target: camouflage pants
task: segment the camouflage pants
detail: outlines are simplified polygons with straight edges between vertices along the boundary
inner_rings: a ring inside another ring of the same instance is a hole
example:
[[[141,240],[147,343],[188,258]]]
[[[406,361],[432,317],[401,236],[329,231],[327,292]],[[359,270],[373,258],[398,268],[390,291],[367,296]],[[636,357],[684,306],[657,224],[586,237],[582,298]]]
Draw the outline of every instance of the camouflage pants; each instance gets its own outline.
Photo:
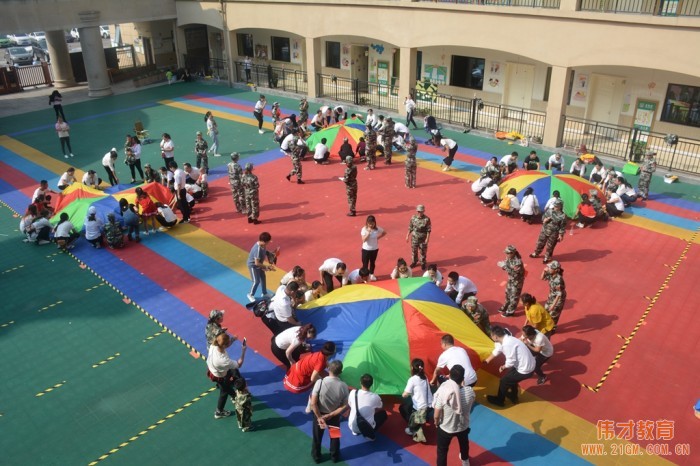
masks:
[[[509,279],[506,284],[505,293],[505,300],[504,304],[500,310],[500,312],[510,315],[514,313],[517,307],[524,284],[524,278],[518,279]]]
[[[300,111],[299,120],[298,119],[299,124],[304,125],[304,126],[307,124],[308,120],[308,112],[306,111]]]
[[[375,168],[376,160],[376,155],[377,149],[376,145],[372,146],[368,145],[366,149],[367,165],[369,169],[373,169]]]
[[[384,152],[384,163],[387,164],[391,164],[392,157],[393,153],[393,146],[392,142],[390,138],[385,137]]]
[[[302,180],[302,169],[301,158],[297,157],[292,157],[292,163],[293,167],[292,170],[289,174],[290,177],[296,175],[298,180]]]
[[[259,215],[259,197],[257,192],[250,194],[246,192],[245,199],[245,203],[246,211],[248,214],[248,218],[253,220],[257,220]]]
[[[357,184],[353,184],[351,185],[346,185],[346,191],[349,209],[350,212],[354,213],[356,212],[357,190]]]
[[[649,188],[652,176],[652,173],[642,171],[639,179],[638,186],[638,190],[642,198],[646,199],[648,196]]]
[[[405,165],[405,186],[408,188],[416,188],[416,178],[417,166],[414,164],[410,165]]]
[[[420,264],[424,267],[427,263],[427,253],[428,245],[426,242],[426,236],[420,236],[412,235],[411,243],[412,263],[419,263],[419,257],[420,259]]]
[[[245,200],[243,188],[240,184],[240,182],[235,183],[230,181],[233,200],[235,205],[236,211],[239,213],[243,213],[246,209],[245,204]]]
[[[252,425],[252,407],[249,399],[248,402],[242,404],[236,403],[236,415],[237,419],[238,427],[245,431],[249,429]]]
[[[545,308],[550,314],[556,325],[557,324],[566,301],[566,293],[564,292],[555,306],[552,307],[552,304],[556,298],[556,295],[550,295],[547,300],[544,306]]]
[[[537,241],[535,249],[535,254],[539,255],[544,248],[544,255],[545,259],[551,259],[556,245],[559,237],[557,232],[547,235],[543,229],[539,235]]]
[[[201,183],[202,194],[202,198],[206,198],[208,195],[208,181],[207,183],[206,181]]]
[[[208,157],[206,153],[202,154],[198,153],[196,157],[196,167],[199,168],[203,168],[207,170],[208,172]]]

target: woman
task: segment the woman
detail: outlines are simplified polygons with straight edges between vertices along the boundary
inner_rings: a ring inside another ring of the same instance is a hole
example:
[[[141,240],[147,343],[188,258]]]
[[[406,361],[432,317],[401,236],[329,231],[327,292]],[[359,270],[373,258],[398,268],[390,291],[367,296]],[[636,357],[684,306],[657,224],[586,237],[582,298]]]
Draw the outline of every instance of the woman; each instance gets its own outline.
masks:
[[[69,215],[65,212],[60,214],[60,219],[54,229],[54,239],[57,244],[59,249],[63,251],[66,251],[74,248],[73,242],[80,236],[76,231],[69,219]]]
[[[156,182],[159,183],[161,182],[160,173],[153,169],[149,163],[144,164],[144,179],[146,183]]]
[[[598,162],[593,168],[589,177],[589,181],[594,184],[601,186],[607,174],[607,171],[602,162]]]
[[[209,348],[207,360],[208,374],[209,378],[216,383],[220,391],[216,410],[214,414],[215,419],[226,417],[231,415],[230,411],[224,409],[227,398],[235,396],[234,381],[240,376],[239,369],[243,365],[247,347],[245,338],[243,339],[241,357],[235,361],[228,356],[227,350],[236,339],[236,336],[230,337],[222,328],[216,335],[212,344]]]
[[[370,274],[374,274],[375,267],[378,254],[378,240],[385,236],[386,234],[385,230],[377,226],[375,216],[369,215],[366,220],[366,225],[361,229],[362,247],[362,251],[361,255],[362,267],[369,270]]]
[[[171,161],[175,162],[174,155],[174,151],[175,147],[173,141],[168,133],[162,133],[162,139],[160,143],[161,153],[161,157],[163,158],[165,167],[169,167]]]
[[[88,216],[86,222],[84,223],[86,240],[94,247],[92,248],[100,249],[103,243],[102,236],[104,224],[101,219],[97,218],[96,208],[92,205],[88,210]]]
[[[479,197],[483,206],[490,207],[494,209],[498,209],[499,199],[499,193],[500,189],[498,185],[492,179],[483,191]]]
[[[312,388],[316,380],[320,379],[327,366],[327,359],[335,353],[336,347],[335,343],[328,341],[324,345],[321,351],[301,355],[300,359],[294,363],[286,373],[283,383],[284,387],[289,391],[296,394],[304,392]]]
[[[581,201],[577,209],[577,214],[575,218],[579,221],[575,226],[579,228],[584,228],[591,225],[595,222],[597,218],[597,214],[596,210],[590,201],[588,194],[582,192],[581,197]]]
[[[564,272],[559,262],[554,259],[546,266],[541,275],[542,280],[548,281],[549,287],[549,294],[544,307],[551,316],[556,326],[558,323],[559,318],[565,304],[567,295],[565,283],[563,277]]]
[[[287,370],[299,359],[302,354],[310,351],[311,347],[308,341],[316,337],[316,329],[313,324],[305,324],[307,325],[290,327],[271,339],[271,348],[272,352],[282,364],[286,366]]]
[[[64,121],[62,117],[58,117],[55,126],[55,130],[59,138],[61,144],[61,148],[64,158],[74,157],[71,146],[70,141],[70,126]],[[68,152],[65,151],[67,146]]]
[[[423,275],[424,278],[429,278],[436,286],[440,287],[443,279],[441,272],[437,269],[437,264],[430,264],[426,270]]]
[[[533,222],[540,213],[540,207],[537,198],[534,194],[534,191],[532,187],[528,187],[525,191],[522,200],[520,204],[519,214],[521,215],[522,221],[532,225]]]
[[[365,137],[360,137],[359,140],[358,144],[355,150],[355,155],[357,155],[359,159],[360,163],[361,162],[365,161],[366,153],[366,142],[364,138]]]
[[[30,227],[38,215],[38,209],[36,204],[30,204],[27,208],[25,213],[20,220],[19,229],[21,233],[25,234],[26,238],[22,241],[27,242],[31,241],[30,235],[29,237]]]
[[[260,94],[259,98],[254,107],[254,113],[253,111],[255,117],[258,122],[258,130],[259,134],[264,134],[263,128],[263,116],[266,103],[266,99],[264,95]]]
[[[119,201],[120,209],[124,223],[124,225],[127,230],[127,237],[129,241],[133,241],[140,242],[140,237],[139,228],[140,218],[133,204],[129,204],[127,200],[122,197]]]
[[[416,108],[416,104],[411,94],[405,98],[406,122],[406,126],[409,126],[409,123],[413,123],[414,129],[417,129],[417,126],[414,120],[414,116]]]
[[[218,126],[215,120],[211,111],[208,111],[205,116],[205,120],[207,127],[207,132],[208,136],[212,138],[212,143],[209,149],[209,152],[214,153],[215,157],[220,157],[219,149],[218,134]]]
[[[299,284],[299,290],[306,292],[308,287],[305,277],[305,270],[301,267],[299,265],[295,265],[292,270],[284,275],[280,281],[280,285],[286,286],[289,282],[294,281]]]
[[[53,106],[57,120],[60,117],[63,121],[67,121],[63,111],[62,102],[62,96],[58,90],[54,90],[49,97],[49,105],[53,105]]]
[[[550,335],[555,326],[555,324],[552,318],[545,308],[537,302],[535,297],[527,293],[525,293],[520,297],[524,307],[526,319],[523,325],[530,325],[541,332],[546,336]]]
[[[210,310],[210,315],[205,328],[205,335],[207,343],[207,347],[210,347],[215,341],[217,335],[221,332],[226,332],[228,328],[222,327],[224,315],[224,310]]]
[[[75,167],[69,167],[63,174],[60,178],[57,184],[58,189],[62,191],[77,181],[75,177]]]
[[[126,157],[125,162],[129,167],[132,176],[131,183],[135,183],[135,172],[137,169],[141,177],[141,183],[145,181],[144,173],[141,166],[141,152],[142,148],[139,140],[137,136],[126,135],[125,151]]]
[[[419,442],[424,442],[426,441],[422,428],[429,420],[429,412],[433,403],[433,399],[428,380],[425,374],[423,360],[417,358],[412,360],[411,365],[411,375],[401,396],[407,400],[411,398],[410,403],[402,403],[399,408],[401,416],[405,419],[408,424],[405,433],[412,436],[414,441]]]
[[[392,279],[404,278],[408,278],[412,277],[412,270],[408,266],[407,262],[402,258],[398,258],[396,267],[392,271],[390,275]]]
[[[157,207],[151,198],[149,194],[145,192],[142,188],[138,187],[135,189],[136,195],[136,203],[139,207],[140,213],[144,227],[144,236],[149,234],[148,224],[151,224],[153,234],[157,233],[156,218],[158,214]]]
[[[606,211],[609,217],[616,217],[621,216],[624,212],[625,208],[623,200],[620,197],[615,191],[615,187],[611,185],[608,187],[607,196]]]
[[[103,156],[102,160],[102,164],[108,176],[108,179],[112,187],[120,182],[116,174],[115,164],[118,154],[116,148],[112,148],[108,153]]]
[[[515,188],[510,188],[507,193],[507,194],[499,204],[499,210],[498,215],[501,216],[512,217],[515,211],[520,209],[520,203],[517,197],[517,192]]]

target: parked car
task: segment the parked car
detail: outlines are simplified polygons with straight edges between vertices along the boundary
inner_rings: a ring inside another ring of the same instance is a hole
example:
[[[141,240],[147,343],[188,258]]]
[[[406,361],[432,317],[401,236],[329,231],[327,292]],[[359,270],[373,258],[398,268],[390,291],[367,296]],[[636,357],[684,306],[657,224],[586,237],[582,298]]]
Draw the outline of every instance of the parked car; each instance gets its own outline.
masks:
[[[19,46],[31,46],[31,39],[29,36],[22,34],[12,34],[7,37],[11,40],[14,45]]]
[[[38,39],[34,39],[33,42],[32,51],[33,55],[36,59],[45,61],[50,63],[50,58],[48,50],[47,43],[45,38]]]
[[[70,33],[74,40],[79,40],[80,38],[80,34],[78,30],[78,28],[72,28],[70,31]]]
[[[99,26],[101,36],[105,39],[110,38],[110,34],[109,27],[110,26],[103,25]]]
[[[46,39],[45,38],[45,34],[42,30],[41,32],[33,32],[29,34],[29,37],[34,40]]]
[[[0,36],[0,48],[5,48],[9,47],[13,45],[12,41],[8,37],[4,37]]]
[[[29,51],[23,47],[11,47],[6,50],[5,57],[8,65],[17,67],[18,66],[31,65],[33,61],[33,53]]]
[[[75,39],[72,34],[71,31],[64,31],[65,39],[67,43],[71,43],[75,42]]]

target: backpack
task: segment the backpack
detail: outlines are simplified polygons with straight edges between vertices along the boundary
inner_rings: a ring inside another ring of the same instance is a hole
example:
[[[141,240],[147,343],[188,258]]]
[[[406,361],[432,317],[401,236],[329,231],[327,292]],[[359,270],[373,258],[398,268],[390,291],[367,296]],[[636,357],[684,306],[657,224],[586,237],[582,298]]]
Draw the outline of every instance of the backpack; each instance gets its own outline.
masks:
[[[499,205],[499,209],[501,210],[508,211],[511,209],[511,200],[510,196],[505,196],[501,201]]]
[[[253,311],[254,315],[257,317],[262,317],[268,313],[269,309],[270,299],[268,298],[262,298],[250,303],[246,304],[246,308]]]

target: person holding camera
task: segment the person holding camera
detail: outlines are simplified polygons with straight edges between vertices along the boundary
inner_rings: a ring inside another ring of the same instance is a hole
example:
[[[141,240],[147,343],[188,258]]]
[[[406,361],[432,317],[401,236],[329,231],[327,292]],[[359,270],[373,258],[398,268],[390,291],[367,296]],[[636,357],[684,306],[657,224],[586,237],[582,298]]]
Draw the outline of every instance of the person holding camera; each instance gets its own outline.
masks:
[[[226,333],[222,327],[217,333],[213,342],[209,348],[207,360],[208,375],[211,380],[216,383],[220,391],[214,418],[217,419],[230,416],[232,412],[224,409],[227,397],[235,397],[234,381],[241,376],[239,370],[243,364],[247,348],[246,339],[243,339],[242,344],[241,356],[236,360],[232,360],[228,355],[227,350],[237,338]]]

